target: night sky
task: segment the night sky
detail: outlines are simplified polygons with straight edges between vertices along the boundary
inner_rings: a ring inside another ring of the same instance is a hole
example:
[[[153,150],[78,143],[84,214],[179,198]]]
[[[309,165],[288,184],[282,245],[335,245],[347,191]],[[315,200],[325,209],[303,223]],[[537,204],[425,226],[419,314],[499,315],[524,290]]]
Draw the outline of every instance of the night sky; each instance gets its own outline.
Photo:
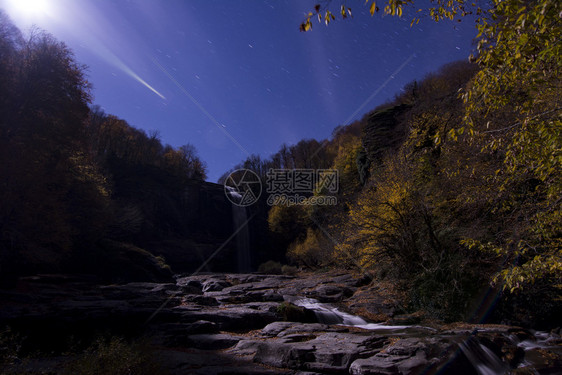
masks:
[[[208,181],[216,181],[218,177],[251,154],[267,157],[276,152],[282,143],[293,144],[304,138],[327,139],[334,128],[360,118],[368,111],[390,99],[407,83],[423,77],[448,62],[466,59],[473,49],[472,40],[476,34],[473,20],[435,23],[427,18],[410,29],[413,11],[407,11],[401,19],[377,14],[372,18],[362,0],[346,2],[353,10],[353,19],[338,20],[326,27],[315,22],[310,33],[300,33],[299,27],[307,12],[313,9],[315,1],[188,0],[79,0],[0,0],[0,5],[20,28],[27,32],[33,23],[63,41],[74,51],[77,61],[88,66],[87,73],[93,88],[94,103],[138,128],[159,132],[162,142],[177,147],[187,143],[192,143],[208,166]],[[20,9],[23,3],[34,4],[27,10]]]

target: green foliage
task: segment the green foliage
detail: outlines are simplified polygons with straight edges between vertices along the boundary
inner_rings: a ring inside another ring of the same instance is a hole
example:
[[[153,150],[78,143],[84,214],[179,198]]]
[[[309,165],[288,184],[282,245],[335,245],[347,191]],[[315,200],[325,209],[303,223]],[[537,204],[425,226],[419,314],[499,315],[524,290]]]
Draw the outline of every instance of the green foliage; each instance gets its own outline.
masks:
[[[70,363],[65,367],[64,374],[81,375],[95,375],[99,374],[116,375],[126,375],[130,374],[141,375],[166,374],[157,361],[155,353],[150,350],[149,346],[141,342],[134,342],[130,343],[118,337],[112,337],[108,339],[99,339],[94,343],[74,361]]]

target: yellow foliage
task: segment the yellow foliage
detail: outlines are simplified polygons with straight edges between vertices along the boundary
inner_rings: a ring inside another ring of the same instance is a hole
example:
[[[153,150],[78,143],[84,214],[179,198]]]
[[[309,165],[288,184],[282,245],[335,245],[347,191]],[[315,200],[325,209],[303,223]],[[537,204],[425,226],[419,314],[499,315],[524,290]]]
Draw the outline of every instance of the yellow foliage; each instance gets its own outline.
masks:
[[[336,157],[334,161],[333,168],[339,170],[340,190],[345,198],[358,191],[361,187],[359,174],[357,164],[357,157],[362,148],[361,140],[357,137],[352,137],[347,139],[339,145]]]
[[[329,264],[331,261],[331,255],[333,247],[329,240],[328,240],[318,231],[308,228],[307,231],[306,238],[301,241],[297,241],[290,246],[287,253],[288,259],[297,264],[311,268],[317,268]]]
[[[409,171],[404,170],[404,166],[395,160],[389,160],[373,186],[363,192],[358,199],[356,204],[350,209],[348,218],[349,222],[346,239],[343,243],[336,247],[339,257],[353,257],[355,261],[362,268],[369,268],[380,262],[386,262],[395,255],[388,252],[392,251],[392,245],[387,241],[393,236],[389,234],[399,229],[404,223],[402,213],[408,209],[410,193],[413,187]]]

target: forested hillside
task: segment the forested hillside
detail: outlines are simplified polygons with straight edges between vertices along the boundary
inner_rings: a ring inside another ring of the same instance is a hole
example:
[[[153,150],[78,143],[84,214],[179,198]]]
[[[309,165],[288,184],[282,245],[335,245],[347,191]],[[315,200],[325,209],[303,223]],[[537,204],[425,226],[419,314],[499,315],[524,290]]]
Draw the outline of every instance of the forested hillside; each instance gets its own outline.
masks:
[[[0,276],[5,283],[19,275],[40,272],[87,272],[117,279],[169,278],[170,271],[161,259],[151,255],[149,243],[165,236],[186,238],[193,234],[185,223],[185,213],[179,212],[184,187],[205,179],[205,164],[198,158],[194,146],[186,145],[178,149],[162,145],[156,134],[147,135],[144,131],[133,128],[125,121],[104,113],[97,107],[91,107],[91,87],[85,76],[86,68],[76,62],[69,48],[48,34],[37,30],[25,37],[4,14],[0,13]]]
[[[309,268],[340,266],[358,269],[378,280],[388,280],[406,295],[405,303],[411,311],[421,309],[442,320],[483,319],[495,305],[495,319],[552,324],[561,313],[562,226],[561,174],[562,170],[561,77],[559,4],[551,1],[521,2],[496,2],[479,20],[478,55],[472,61],[451,64],[417,82],[412,82],[392,101],[373,110],[356,123],[336,128],[331,139],[323,142],[308,140],[291,147],[285,146],[269,160],[249,159],[239,167],[253,168],[264,176],[264,170],[281,166],[292,168],[337,168],[341,176],[338,206],[273,206],[269,213],[270,230],[286,247],[287,261]],[[429,9],[437,20],[467,13],[463,6],[438,3],[440,7]],[[396,15],[403,4],[389,1],[388,14]],[[321,20],[324,10],[318,5],[314,10]],[[310,14],[301,31],[310,30]],[[322,156],[320,164],[306,155]],[[334,15],[326,12],[331,21]]]

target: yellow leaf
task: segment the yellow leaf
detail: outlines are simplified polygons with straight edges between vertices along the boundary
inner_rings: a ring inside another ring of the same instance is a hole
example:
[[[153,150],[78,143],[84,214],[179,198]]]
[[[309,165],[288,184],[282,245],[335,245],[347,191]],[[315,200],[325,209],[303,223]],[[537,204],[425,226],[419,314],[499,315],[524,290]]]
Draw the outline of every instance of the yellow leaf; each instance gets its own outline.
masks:
[[[371,16],[373,16],[375,12],[376,6],[376,2],[374,1],[371,3],[370,10],[369,9]]]

